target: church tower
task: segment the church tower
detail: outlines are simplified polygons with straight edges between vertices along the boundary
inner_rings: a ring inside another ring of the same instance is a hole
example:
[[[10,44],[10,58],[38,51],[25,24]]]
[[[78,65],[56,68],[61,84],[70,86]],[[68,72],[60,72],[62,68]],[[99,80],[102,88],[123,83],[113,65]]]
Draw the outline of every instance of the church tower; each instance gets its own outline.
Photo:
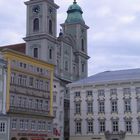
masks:
[[[75,80],[81,79],[87,77],[88,71],[88,66],[87,62],[89,58],[88,54],[87,53],[87,31],[89,28],[85,23],[85,22],[82,16],[83,12],[81,8],[77,3],[76,0],[74,0],[73,4],[69,6],[68,10],[67,11],[67,19],[66,19],[64,24],[61,24],[63,30],[63,34],[73,42],[72,46],[73,50],[73,58],[76,58],[72,61],[74,62],[73,68],[73,72],[71,73],[74,73],[75,68],[78,74],[76,79]]]
[[[57,18],[57,9],[60,7],[54,3],[54,0],[31,0],[24,3],[27,5],[27,15],[26,36],[24,39],[26,42],[26,54],[31,56],[48,62],[54,64],[56,63],[55,54],[56,56],[56,44]]]

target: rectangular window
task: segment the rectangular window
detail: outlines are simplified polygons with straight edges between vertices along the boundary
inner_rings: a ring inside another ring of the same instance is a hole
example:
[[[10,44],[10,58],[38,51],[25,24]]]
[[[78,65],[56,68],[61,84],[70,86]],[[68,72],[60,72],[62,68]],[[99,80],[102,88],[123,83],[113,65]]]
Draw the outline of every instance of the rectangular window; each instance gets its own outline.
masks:
[[[85,72],[85,64],[83,63],[81,64],[82,70],[82,72]]]
[[[87,96],[92,96],[92,91],[87,91]]]
[[[38,48],[34,48],[33,51],[33,57],[38,58]]]
[[[50,122],[48,122],[48,128],[47,126],[48,130],[48,131],[52,131],[52,123]]]
[[[81,133],[81,121],[77,121],[79,122],[76,122],[76,128],[75,126],[76,130],[76,133]]]
[[[25,129],[24,120],[20,120],[20,130],[24,130]]]
[[[25,130],[28,130],[28,125],[29,121],[28,120],[24,120],[24,124],[25,128],[24,126]]]
[[[41,125],[41,121],[39,121],[37,127],[38,125],[38,129],[39,131],[42,130],[41,127],[42,123]]]
[[[45,101],[45,110],[48,111],[49,109],[49,105],[48,101]]]
[[[131,134],[132,130],[132,124],[131,120],[127,120],[126,122],[125,120],[126,132],[130,132]]]
[[[112,128],[113,132],[118,132],[119,130],[119,128],[118,121],[112,121]]]
[[[87,113],[93,113],[93,103],[91,102],[87,102]]]
[[[12,119],[11,126],[12,129],[16,129],[17,123],[17,119]]]
[[[10,105],[13,106],[15,105],[15,97],[16,96],[12,95],[10,97]]]
[[[105,131],[105,120],[99,120],[99,129],[100,133],[104,133]]]
[[[18,106],[21,107],[22,107],[22,97],[18,97]]]
[[[11,75],[11,84],[15,84],[16,82],[16,74],[12,72]]]
[[[31,109],[33,108],[33,99],[29,99],[29,105],[28,103],[29,109]]]
[[[81,103],[75,103],[75,112],[76,114],[80,114],[81,112]]]
[[[112,95],[116,95],[117,93],[117,89],[110,89],[110,94]]]
[[[98,96],[105,96],[105,92],[102,88],[101,90],[98,90]]]
[[[31,130],[36,130],[36,122],[35,121],[31,121]]]
[[[99,101],[99,113],[104,113],[105,111],[105,102],[103,101]]]
[[[117,101],[118,100],[112,100],[111,103],[111,112],[118,112]]]
[[[123,111],[127,112],[131,112],[131,100],[129,98],[128,100],[124,100],[124,108],[125,110]]]
[[[128,95],[126,94],[130,95],[131,93],[131,89],[129,88],[123,88],[123,91],[124,95]]]
[[[75,92],[75,97],[80,97],[80,92]]]
[[[6,133],[6,122],[0,122],[0,133]]]
[[[54,95],[53,98],[53,102],[56,103],[56,95]]]
[[[29,77],[29,86],[33,87],[33,77]]]
[[[93,121],[92,120],[87,122],[88,130],[87,132],[89,133],[93,133]]]

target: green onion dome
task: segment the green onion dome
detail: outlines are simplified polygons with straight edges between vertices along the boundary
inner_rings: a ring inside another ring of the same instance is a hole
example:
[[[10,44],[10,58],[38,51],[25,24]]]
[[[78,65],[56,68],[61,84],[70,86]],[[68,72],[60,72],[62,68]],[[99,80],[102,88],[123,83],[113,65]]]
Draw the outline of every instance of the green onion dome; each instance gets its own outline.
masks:
[[[66,20],[65,23],[85,23],[82,16],[83,12],[81,8],[77,3],[76,0],[74,0],[73,4],[69,6],[68,11],[67,9],[67,13],[68,15]]]

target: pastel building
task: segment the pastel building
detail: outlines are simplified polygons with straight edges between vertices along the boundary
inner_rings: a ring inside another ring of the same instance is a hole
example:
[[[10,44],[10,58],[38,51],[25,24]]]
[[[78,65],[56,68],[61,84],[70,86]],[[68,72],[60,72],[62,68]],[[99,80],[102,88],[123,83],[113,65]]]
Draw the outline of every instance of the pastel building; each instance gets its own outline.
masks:
[[[89,140],[93,139],[98,140],[140,140],[140,69],[129,69],[131,70],[109,71],[99,73],[79,81],[73,83],[68,85],[70,92],[70,140]]]
[[[0,115],[0,130],[4,133],[0,132],[0,136],[1,140],[45,140],[53,138],[53,129],[52,125],[53,121],[53,83],[53,79],[54,65],[45,62],[25,55],[16,51],[8,49],[2,49],[1,54],[4,61],[6,62],[5,67],[5,71],[0,71],[4,73],[0,78],[4,78],[1,81],[5,82],[3,88],[2,95],[1,93],[2,99],[3,109]],[[4,89],[6,85],[6,90]]]

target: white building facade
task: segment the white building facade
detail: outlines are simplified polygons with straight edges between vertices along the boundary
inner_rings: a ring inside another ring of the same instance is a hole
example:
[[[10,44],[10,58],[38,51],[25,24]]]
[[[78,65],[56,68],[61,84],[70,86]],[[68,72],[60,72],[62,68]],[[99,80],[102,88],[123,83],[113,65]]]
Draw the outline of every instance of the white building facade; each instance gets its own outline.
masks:
[[[97,74],[79,81],[69,85],[70,95],[70,140],[85,140],[83,139],[89,140],[93,139],[98,140],[98,139],[103,140],[140,140],[140,69],[133,69],[131,70],[113,71],[109,71]]]

